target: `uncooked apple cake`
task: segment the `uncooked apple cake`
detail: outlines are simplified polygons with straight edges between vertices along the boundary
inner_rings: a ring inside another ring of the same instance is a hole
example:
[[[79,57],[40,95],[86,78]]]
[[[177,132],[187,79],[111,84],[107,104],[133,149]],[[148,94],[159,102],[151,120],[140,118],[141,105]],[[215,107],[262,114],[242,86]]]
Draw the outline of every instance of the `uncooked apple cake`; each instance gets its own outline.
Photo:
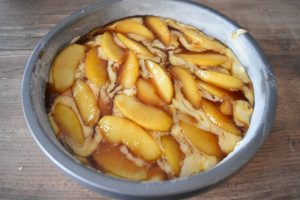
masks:
[[[87,35],[74,39],[57,54],[50,67],[48,86],[46,92],[46,110],[54,132],[63,145],[82,163],[111,176],[138,181],[151,181],[166,180],[193,175],[200,172],[208,170],[216,165],[238,145],[248,129],[254,105],[254,97],[252,84],[244,68],[231,50],[218,41],[206,35],[194,27],[180,23],[175,20],[152,16],[144,16],[122,19],[91,31]]]

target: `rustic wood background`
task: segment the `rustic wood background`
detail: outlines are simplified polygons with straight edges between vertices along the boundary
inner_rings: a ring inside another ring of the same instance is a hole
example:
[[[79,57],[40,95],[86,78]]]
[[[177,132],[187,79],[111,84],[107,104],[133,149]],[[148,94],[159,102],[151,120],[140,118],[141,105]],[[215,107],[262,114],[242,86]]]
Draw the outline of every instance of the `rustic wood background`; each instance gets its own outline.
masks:
[[[212,190],[192,199],[300,199],[300,48],[300,0],[294,0],[206,0],[198,1],[220,11],[236,21],[248,30],[260,44],[266,53],[272,65],[276,75],[278,84],[278,105],[276,119],[271,133],[263,147],[247,166]],[[33,49],[40,39],[57,23],[73,12],[93,2],[89,0],[71,0],[67,1],[55,0],[48,1],[44,0],[0,0],[0,199],[68,199],[72,200],[79,199],[109,199],[108,197],[95,193],[84,188],[65,177],[45,156],[34,141],[29,132],[24,120],[21,104],[21,82],[25,65]]]

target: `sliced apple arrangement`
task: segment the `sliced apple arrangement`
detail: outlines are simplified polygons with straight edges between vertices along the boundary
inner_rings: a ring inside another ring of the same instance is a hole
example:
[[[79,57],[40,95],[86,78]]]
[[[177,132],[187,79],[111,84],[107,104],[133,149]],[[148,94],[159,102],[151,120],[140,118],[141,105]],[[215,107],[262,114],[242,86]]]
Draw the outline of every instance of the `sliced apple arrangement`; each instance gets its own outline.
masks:
[[[88,34],[88,40],[80,40],[63,48],[53,60],[49,73],[48,88],[46,94],[47,110],[50,123],[56,136],[68,150],[78,158],[84,158],[93,167],[110,176],[137,181],[161,181],[194,174],[211,168],[232,152],[242,139],[251,123],[251,118],[254,107],[254,97],[253,86],[244,68],[230,49],[219,42],[193,27],[172,20],[154,16],[145,16],[123,19],[112,23]]]

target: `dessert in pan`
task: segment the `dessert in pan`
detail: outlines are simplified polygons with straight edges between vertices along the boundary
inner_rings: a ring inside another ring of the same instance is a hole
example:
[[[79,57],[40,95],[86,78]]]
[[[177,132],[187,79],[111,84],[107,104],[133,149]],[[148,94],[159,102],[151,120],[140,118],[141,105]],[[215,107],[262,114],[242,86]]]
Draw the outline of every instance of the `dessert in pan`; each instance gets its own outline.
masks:
[[[191,26],[169,19],[153,16],[138,16],[119,20],[94,30],[66,46],[56,55],[51,66],[46,94],[46,111],[55,134],[65,147],[83,163],[114,177],[138,181],[156,181],[188,176],[210,169],[232,152],[241,140],[248,129],[254,105],[254,97],[252,84],[245,70],[231,50],[218,41]]]

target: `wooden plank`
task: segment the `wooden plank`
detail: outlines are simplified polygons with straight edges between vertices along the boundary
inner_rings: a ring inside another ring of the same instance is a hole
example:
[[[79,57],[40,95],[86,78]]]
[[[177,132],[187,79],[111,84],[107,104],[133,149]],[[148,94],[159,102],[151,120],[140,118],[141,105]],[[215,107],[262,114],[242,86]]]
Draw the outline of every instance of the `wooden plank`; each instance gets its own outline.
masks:
[[[294,0],[257,0],[249,1],[227,0],[203,0],[202,3],[218,10],[236,21],[249,31],[260,44],[265,51],[273,67],[278,83],[278,104],[276,120],[270,135],[260,151],[245,167],[236,174],[223,182],[207,193],[193,197],[192,199],[295,199],[300,198],[300,130],[299,126],[300,118],[300,95],[299,91],[300,85],[300,1]],[[63,175],[45,156],[34,141],[30,134],[23,117],[20,95],[22,78],[24,67],[35,45],[55,24],[73,12],[93,2],[89,0],[49,1],[44,0],[38,1],[30,0],[26,1],[8,0],[1,0],[0,5],[0,123],[0,199],[68,199],[72,200],[81,199],[110,199],[105,196],[93,192],[80,186]]]

